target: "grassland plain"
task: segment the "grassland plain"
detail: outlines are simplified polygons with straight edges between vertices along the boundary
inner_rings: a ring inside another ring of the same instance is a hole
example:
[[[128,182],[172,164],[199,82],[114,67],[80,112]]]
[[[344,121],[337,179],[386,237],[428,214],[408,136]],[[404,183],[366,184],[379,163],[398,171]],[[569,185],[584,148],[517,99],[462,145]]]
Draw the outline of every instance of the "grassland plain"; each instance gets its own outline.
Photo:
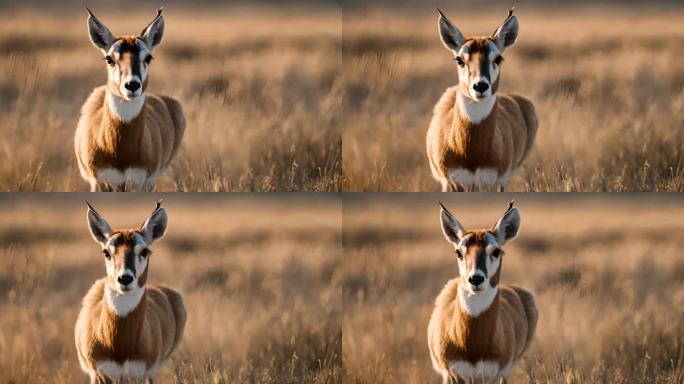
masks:
[[[340,103],[342,94],[341,71],[341,19],[339,7],[333,4],[290,7],[286,4],[224,6],[210,1],[196,7],[175,2],[165,7],[166,28],[162,44],[154,53],[155,59],[150,69],[150,91],[174,96],[181,101],[188,122],[181,153],[158,183],[157,191],[332,191],[341,189],[341,158]],[[0,1],[0,126],[0,191],[86,191],[88,186],[79,176],[73,152],[73,137],[81,106],[93,88],[106,83],[106,68],[99,51],[91,45],[87,34],[86,13],[81,2],[66,2],[64,6],[44,4],[22,5]],[[155,4],[125,1],[116,3],[89,2],[89,6],[115,35],[137,34],[155,15]]]
[[[509,383],[652,383],[675,384],[684,381],[684,258],[681,251],[684,246],[684,201],[681,195],[624,195],[569,194],[521,195],[470,194],[447,198],[443,202],[466,228],[491,228],[506,210],[508,198],[516,198],[522,221],[519,237],[507,245],[503,262],[502,283],[518,283],[534,291],[541,319],[531,349],[511,372]],[[438,196],[434,194],[375,194],[346,199],[343,208],[343,243],[345,250],[343,273],[343,359],[345,383],[438,383],[441,379],[431,366],[427,345],[427,325],[435,298],[448,280],[459,274],[452,248],[442,236],[439,220]]]
[[[499,92],[516,92],[531,98],[536,105],[540,126],[532,154],[509,182],[508,191],[684,191],[684,60],[679,53],[684,47],[684,34],[680,26],[684,13],[684,6],[662,2],[582,2],[578,7],[571,2],[551,1],[552,5],[523,1],[514,11],[520,20],[520,32],[517,44],[505,53]],[[343,13],[343,68],[345,80],[343,103],[346,118],[343,129],[343,189],[350,191],[438,191],[439,185],[431,176],[425,152],[425,135],[433,107],[446,88],[457,83],[456,64],[438,38],[435,6],[439,6],[465,35],[490,34],[501,24],[511,3],[498,1],[494,3],[442,1],[401,6],[366,1],[362,8],[346,7]]]
[[[152,247],[149,282],[170,284],[183,294],[188,313],[188,321],[180,347],[159,371],[158,383],[341,383],[341,209],[339,199],[316,195],[303,196],[185,195],[164,195],[170,222],[166,236]],[[73,332],[82,297],[93,282],[106,274],[100,248],[91,238],[86,224],[84,198],[88,198],[113,227],[136,227],[149,215],[159,195],[96,196],[77,194],[3,194],[0,198],[0,352],[0,383],[79,383],[87,381],[77,362]]]

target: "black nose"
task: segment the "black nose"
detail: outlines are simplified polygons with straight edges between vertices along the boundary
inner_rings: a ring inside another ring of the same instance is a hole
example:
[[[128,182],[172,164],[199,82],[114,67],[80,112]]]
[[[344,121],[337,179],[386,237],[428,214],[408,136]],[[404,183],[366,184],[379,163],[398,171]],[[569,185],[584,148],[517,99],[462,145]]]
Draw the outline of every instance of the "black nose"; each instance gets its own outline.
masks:
[[[119,276],[117,280],[121,285],[126,286],[130,284],[133,280],[134,279],[133,276],[127,274],[125,275]]]
[[[132,92],[134,92],[140,88],[140,82],[133,80],[135,81],[131,81],[124,84],[124,87],[128,90]]]
[[[483,282],[485,278],[484,277],[484,276],[477,274],[479,275],[474,275],[470,276],[468,280],[472,285],[477,286]]]
[[[474,83],[473,88],[474,90],[481,93],[487,91],[489,88],[489,84],[486,82],[479,82],[475,84]]]

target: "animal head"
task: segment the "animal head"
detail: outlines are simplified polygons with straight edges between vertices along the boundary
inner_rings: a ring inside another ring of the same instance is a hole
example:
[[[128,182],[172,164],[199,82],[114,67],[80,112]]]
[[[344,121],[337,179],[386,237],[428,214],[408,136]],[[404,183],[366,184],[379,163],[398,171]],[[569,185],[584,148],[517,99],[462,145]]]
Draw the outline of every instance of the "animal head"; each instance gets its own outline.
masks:
[[[120,294],[125,294],[144,287],[146,282],[151,253],[150,246],[164,235],[167,225],[167,215],[165,209],[160,207],[160,201],[151,215],[139,229],[130,229],[112,230],[106,220],[86,201],[88,207],[87,216],[90,231],[93,237],[101,246],[107,274],[106,283],[109,288]]]
[[[91,42],[102,52],[108,71],[108,89],[116,95],[126,100],[132,100],[142,95],[147,88],[148,68],[153,58],[151,54],[152,50],[158,46],[162,40],[164,29],[164,19],[162,15],[162,8],[160,8],[152,22],[144,28],[139,36],[126,36],[115,38],[107,27],[88,9],[88,29]]]
[[[502,217],[491,230],[475,230],[467,231],[453,215],[440,203],[441,209],[441,227],[446,238],[454,247],[458,261],[460,285],[466,289],[470,294],[479,294],[495,288],[499,282],[504,251],[503,246],[517,235],[520,225],[520,215],[518,209],[513,207],[513,201]]]
[[[459,85],[461,92],[472,99],[478,101],[484,100],[495,94],[498,88],[501,66],[504,59],[502,55],[504,51],[515,43],[519,29],[518,17],[513,16],[513,9],[511,9],[505,21],[497,29],[492,36],[482,36],[466,38],[457,27],[452,24],[442,12],[438,10],[440,16],[438,21],[440,37],[445,47],[453,53],[458,67]]]

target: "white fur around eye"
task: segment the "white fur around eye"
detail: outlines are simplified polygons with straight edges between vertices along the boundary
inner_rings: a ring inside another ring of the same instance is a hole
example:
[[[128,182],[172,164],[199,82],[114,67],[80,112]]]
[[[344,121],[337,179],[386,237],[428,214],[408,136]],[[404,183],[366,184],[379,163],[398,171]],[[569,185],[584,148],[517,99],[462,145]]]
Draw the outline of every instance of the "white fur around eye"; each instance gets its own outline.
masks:
[[[136,243],[134,247],[134,252],[136,256],[135,259],[136,275],[137,273],[136,280],[139,286],[139,281],[137,280],[144,272],[148,266],[149,261],[149,257],[142,257],[141,254],[143,250],[147,248],[147,245],[145,241],[144,237],[136,233],[135,236]]]
[[[140,69],[141,77],[142,77],[141,81],[143,82],[147,79],[148,73],[148,64],[146,64],[145,60],[150,53],[149,49],[147,47],[142,41],[138,41],[138,46],[140,50],[139,57],[139,62],[141,67]]]

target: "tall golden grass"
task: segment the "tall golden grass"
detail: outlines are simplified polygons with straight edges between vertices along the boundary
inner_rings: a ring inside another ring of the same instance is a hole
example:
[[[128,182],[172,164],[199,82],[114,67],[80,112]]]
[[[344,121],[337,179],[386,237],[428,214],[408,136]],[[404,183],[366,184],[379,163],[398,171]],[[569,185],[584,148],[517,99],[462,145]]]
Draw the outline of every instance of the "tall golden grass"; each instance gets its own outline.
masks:
[[[181,101],[188,122],[181,153],[158,184],[157,191],[332,191],[341,189],[341,163],[340,102],[342,93],[340,44],[341,22],[339,7],[289,8],[285,6],[229,6],[200,7],[172,4],[165,9],[166,24],[165,35],[150,70],[150,91],[174,96]],[[60,7],[20,7],[3,9],[0,13],[0,172],[0,191],[85,191],[88,186],[79,176],[73,153],[73,135],[81,106],[92,89],[106,82],[106,68],[99,51],[90,44],[86,27],[86,12],[80,5]],[[154,16],[155,8],[137,3],[115,6],[89,5],[115,35],[137,34]]]
[[[522,224],[518,238],[507,244],[502,269],[502,283],[518,283],[534,292],[540,314],[536,335],[531,348],[511,372],[508,383],[652,383],[675,384],[684,381],[684,239],[684,201],[681,196],[650,195],[519,195],[473,194],[447,198],[444,203],[466,228],[491,228],[505,211],[508,199],[514,197],[521,212]],[[438,195],[394,195],[365,195],[345,202],[343,213],[343,242],[345,250],[343,269],[343,359],[345,383],[438,383],[442,378],[432,369],[427,346],[427,326],[434,300],[446,282],[459,274],[456,259],[440,230]]]
[[[341,383],[341,346],[340,201],[326,197],[209,195],[182,195],[162,196],[169,215],[167,235],[152,247],[149,283],[168,283],[183,293],[189,319],[180,347],[158,372],[158,383]],[[87,197],[113,227],[137,227],[150,214],[157,196],[123,196],[7,194],[0,196],[0,355],[0,383],[77,383],[86,381],[77,361],[73,331],[81,300],[92,283],[105,274],[100,248],[91,238],[86,223],[83,199]]]
[[[532,98],[541,123],[533,152],[509,183],[508,190],[515,191],[684,191],[684,62],[680,53],[684,46],[684,33],[681,27],[684,7],[658,2],[650,6],[634,2],[601,6],[561,4],[555,6],[521,5],[515,11],[520,20],[520,32],[517,44],[505,53],[499,92],[515,92]],[[351,191],[437,191],[440,185],[431,177],[425,151],[425,135],[434,105],[446,88],[457,83],[456,67],[452,57],[439,40],[434,6],[395,7],[388,6],[343,11],[343,70],[345,79],[343,103],[346,118],[343,129],[343,189]],[[462,5],[452,0],[437,3],[465,35],[491,34],[506,16],[506,5]]]

